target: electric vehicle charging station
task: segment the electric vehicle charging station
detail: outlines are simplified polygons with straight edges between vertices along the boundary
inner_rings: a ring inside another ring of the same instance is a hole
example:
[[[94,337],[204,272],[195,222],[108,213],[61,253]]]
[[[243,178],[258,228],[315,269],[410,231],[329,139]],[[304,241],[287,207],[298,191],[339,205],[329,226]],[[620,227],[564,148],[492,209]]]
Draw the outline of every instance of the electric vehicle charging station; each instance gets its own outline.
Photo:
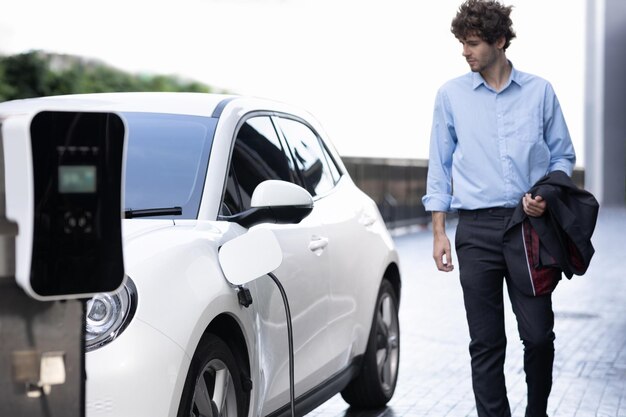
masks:
[[[114,113],[43,111],[34,113],[0,115],[0,415],[23,416],[85,416],[84,326],[85,300],[97,293],[114,291],[123,284],[124,276],[121,230],[123,188],[122,184],[126,133],[123,120]]]

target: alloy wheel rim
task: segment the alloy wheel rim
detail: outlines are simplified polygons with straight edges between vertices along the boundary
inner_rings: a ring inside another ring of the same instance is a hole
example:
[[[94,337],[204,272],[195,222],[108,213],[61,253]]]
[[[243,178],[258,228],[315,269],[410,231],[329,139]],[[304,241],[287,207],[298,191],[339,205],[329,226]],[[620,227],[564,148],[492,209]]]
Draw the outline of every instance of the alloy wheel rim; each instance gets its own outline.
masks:
[[[388,294],[385,294],[380,300],[377,309],[377,324],[376,343],[377,347],[376,356],[376,360],[379,380],[382,387],[386,393],[390,393],[394,388],[398,370],[399,352],[399,327],[394,299]]]
[[[191,417],[237,417],[237,397],[233,379],[229,370],[225,363],[218,359],[213,359],[206,364],[196,381],[190,414]]]

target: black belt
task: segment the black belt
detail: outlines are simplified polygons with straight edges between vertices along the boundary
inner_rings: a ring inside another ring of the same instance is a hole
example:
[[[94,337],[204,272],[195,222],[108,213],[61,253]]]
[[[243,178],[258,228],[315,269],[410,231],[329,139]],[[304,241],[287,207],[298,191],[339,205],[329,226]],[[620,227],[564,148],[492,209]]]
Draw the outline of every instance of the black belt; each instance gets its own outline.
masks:
[[[514,212],[516,208],[496,207],[489,208],[485,208],[472,210],[458,210],[459,216],[469,216],[476,217],[487,216],[510,217]]]

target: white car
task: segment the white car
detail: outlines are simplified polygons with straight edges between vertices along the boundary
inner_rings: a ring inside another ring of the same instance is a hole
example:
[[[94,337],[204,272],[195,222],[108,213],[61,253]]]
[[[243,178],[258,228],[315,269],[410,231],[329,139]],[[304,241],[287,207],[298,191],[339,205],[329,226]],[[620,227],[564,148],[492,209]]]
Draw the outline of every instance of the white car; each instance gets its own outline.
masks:
[[[252,230],[271,229],[282,249],[282,264],[274,271],[288,297],[293,327],[294,372],[296,413],[302,416],[339,392],[351,406],[367,408],[384,406],[392,397],[396,384],[399,359],[399,335],[398,310],[401,286],[398,257],[392,240],[374,202],[356,187],[318,122],[306,112],[283,103],[237,96],[190,93],[110,93],[39,98],[0,103],[0,115],[43,110],[117,113],[123,120],[127,134],[123,232],[126,284],[117,292],[95,296],[88,304],[86,331],[86,404],[88,416],[148,417],[191,416],[284,416],[290,414],[290,375],[286,313],[278,288],[267,275],[240,286],[231,284],[225,277],[217,255],[224,244]],[[241,253],[241,264],[252,263],[250,253]]]

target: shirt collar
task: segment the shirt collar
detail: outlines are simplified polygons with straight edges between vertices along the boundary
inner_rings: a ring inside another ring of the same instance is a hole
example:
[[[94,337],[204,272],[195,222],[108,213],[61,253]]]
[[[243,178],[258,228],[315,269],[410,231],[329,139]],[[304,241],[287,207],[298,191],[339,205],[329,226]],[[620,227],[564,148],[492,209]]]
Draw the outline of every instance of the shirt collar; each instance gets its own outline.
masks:
[[[510,61],[508,61],[512,68],[509,80],[505,86],[501,91],[505,90],[509,87],[512,82],[516,83],[518,86],[522,86],[523,82],[520,72],[516,69]],[[485,81],[481,74],[477,72],[472,72],[472,85],[474,90],[483,85],[487,88],[491,89]]]

